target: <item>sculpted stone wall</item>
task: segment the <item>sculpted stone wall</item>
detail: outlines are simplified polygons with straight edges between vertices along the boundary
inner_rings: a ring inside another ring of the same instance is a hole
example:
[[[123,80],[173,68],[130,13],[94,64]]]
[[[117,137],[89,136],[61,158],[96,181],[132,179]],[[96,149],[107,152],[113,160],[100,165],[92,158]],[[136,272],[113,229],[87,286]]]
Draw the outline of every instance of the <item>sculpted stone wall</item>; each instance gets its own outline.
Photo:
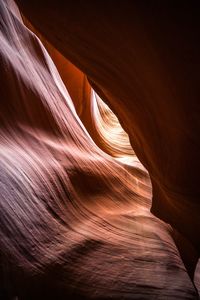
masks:
[[[150,16],[146,8],[125,1],[113,10],[114,1],[104,6],[93,2],[75,1],[64,5],[58,2],[53,3],[18,1],[26,26],[13,1],[0,1],[0,196],[0,294],[3,299],[55,299],[197,299],[198,294],[192,280],[194,270],[198,255],[199,206],[198,201],[198,179],[197,174],[199,161],[197,157],[198,141],[197,137],[198,129],[197,123],[198,104],[196,96],[195,65],[192,80],[183,71],[182,56],[175,63],[180,63],[179,78],[172,70],[178,66],[170,63],[177,50],[170,46],[171,36],[165,26],[165,11],[161,10],[160,29],[153,25],[157,20]],[[128,134],[135,152],[149,172],[153,185],[153,201],[149,175],[139,162],[130,164],[116,159],[113,152],[100,149],[100,140],[92,120],[96,120],[90,108],[91,102],[91,86],[111,108]],[[187,53],[190,60],[185,59],[186,70],[193,66],[190,54],[194,49],[186,43],[181,53]],[[168,57],[157,33],[161,28],[166,30],[165,37],[168,44]],[[181,45],[189,34],[184,37],[179,34],[177,24],[177,32],[172,31],[174,41]],[[150,212],[151,200],[156,211],[161,220]],[[39,31],[47,50],[33,31]],[[188,103],[189,90],[193,96]]]
[[[199,83],[198,79],[199,61],[199,19],[196,4],[185,3],[180,6],[166,3],[151,3],[147,1],[135,4],[130,1],[108,1],[102,1],[98,3],[91,1],[73,1],[67,4],[62,1],[52,2],[47,6],[45,2],[34,1],[30,3],[22,0],[17,0],[24,13],[38,30],[66,57],[81,69],[88,77],[94,88],[108,104],[117,115],[123,127],[128,134],[134,150],[139,158],[150,173],[154,191],[152,211],[179,230],[199,249],[199,239],[196,235],[196,230],[200,228],[199,207],[199,170],[200,166],[199,153]],[[48,18],[44,18],[44,14],[48,14]]]

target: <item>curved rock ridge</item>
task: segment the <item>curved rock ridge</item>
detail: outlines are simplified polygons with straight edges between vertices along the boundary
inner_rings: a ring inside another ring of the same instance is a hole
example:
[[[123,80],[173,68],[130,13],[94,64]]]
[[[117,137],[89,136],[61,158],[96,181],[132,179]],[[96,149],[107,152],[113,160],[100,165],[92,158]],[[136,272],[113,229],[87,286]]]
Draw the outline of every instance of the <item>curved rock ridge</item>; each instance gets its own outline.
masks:
[[[130,143],[128,136],[121,126],[118,119],[115,115],[110,109],[95,92],[94,89],[91,94],[92,99],[91,100],[93,122],[97,132],[106,145],[105,148],[112,156],[120,158],[125,157],[131,158],[135,155]]]
[[[180,257],[174,238],[172,227],[151,214],[151,184],[147,171],[131,166],[130,170],[124,165],[101,150],[94,142],[81,121],[66,87],[71,85],[71,92],[80,95],[73,87],[82,88],[82,75],[78,78],[67,76],[69,83],[65,85],[48,53],[37,36],[24,25],[17,9],[12,1],[0,1],[0,8],[0,134],[0,294],[3,299],[13,299],[16,295],[18,299],[193,299],[197,299],[197,292]]]
[[[181,5],[160,1],[148,2],[118,1],[116,5],[115,1],[89,1],[85,2],[78,0],[65,3],[61,1],[52,2],[48,5],[43,1],[32,1],[17,0],[23,13],[54,47],[83,71],[88,77],[95,90],[114,112],[125,130],[129,135],[131,144],[137,156],[149,172],[153,186],[153,196],[152,211],[159,217],[169,223],[191,241],[199,253],[200,249],[200,237],[195,234],[200,231],[199,178],[199,171],[200,167],[199,152],[200,145],[199,138],[200,131],[199,114],[200,110],[199,101],[199,72],[200,60],[199,56],[200,46],[198,37],[200,33],[200,28],[197,3],[185,2]],[[48,14],[48,18],[44,18],[44,14]]]

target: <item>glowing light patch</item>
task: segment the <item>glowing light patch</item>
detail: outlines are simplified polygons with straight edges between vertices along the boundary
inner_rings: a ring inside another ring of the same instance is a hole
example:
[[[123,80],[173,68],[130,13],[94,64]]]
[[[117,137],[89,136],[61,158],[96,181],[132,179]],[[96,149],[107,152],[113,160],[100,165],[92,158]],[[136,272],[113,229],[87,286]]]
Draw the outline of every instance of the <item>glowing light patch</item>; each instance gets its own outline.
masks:
[[[134,152],[130,143],[129,137],[122,127],[117,117],[104,101],[100,98],[96,92],[92,88],[91,95],[91,99],[93,122],[96,130],[102,142],[108,153],[114,157],[117,161],[130,166],[134,166],[138,165],[141,169],[141,164],[138,159]]]

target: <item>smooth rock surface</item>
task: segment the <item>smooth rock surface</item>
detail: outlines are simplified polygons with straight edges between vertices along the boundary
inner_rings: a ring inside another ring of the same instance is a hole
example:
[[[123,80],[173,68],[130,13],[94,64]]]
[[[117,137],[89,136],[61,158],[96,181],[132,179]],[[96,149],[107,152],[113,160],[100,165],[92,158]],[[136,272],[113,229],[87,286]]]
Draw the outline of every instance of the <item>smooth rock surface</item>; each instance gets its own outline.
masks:
[[[78,115],[73,102],[60,76],[51,58],[38,38],[24,24],[12,1],[0,1],[0,8],[0,165],[0,291],[4,298],[11,299],[16,296],[20,299],[191,299],[197,299],[197,292],[186,270],[174,241],[173,228],[151,214],[151,183],[148,175],[142,166],[138,172],[138,167],[131,166],[130,170],[123,164],[101,150],[94,142],[85,128]],[[118,64],[121,60],[120,49],[112,51],[113,58],[112,71],[108,55],[103,56],[103,49],[111,54],[109,39],[103,29],[101,34],[98,19],[94,15],[95,25],[90,27],[88,18],[83,17],[84,23],[76,23],[76,11],[70,11],[65,15],[49,5],[44,19],[43,2],[37,10],[36,0],[28,15],[35,26],[40,27],[42,34],[49,37],[51,31],[53,38],[49,39],[63,53],[80,67],[104,94],[132,138],[131,120],[133,120],[133,111],[146,113],[145,124],[138,124],[133,144],[138,155],[152,175],[162,166],[156,167],[158,160],[162,162],[166,158],[162,152],[158,157],[152,146],[158,141],[154,135],[149,140],[149,147],[145,141],[146,134],[151,135],[151,112],[132,95],[135,105],[130,106],[129,96],[135,89],[129,72],[124,73],[126,62]],[[87,30],[96,30],[96,48],[89,51],[87,41],[93,41],[89,32],[85,40],[80,40],[85,30],[84,24],[88,25]],[[71,77],[71,93],[73,94],[73,84],[83,81]],[[99,38],[105,36],[104,45]],[[115,39],[112,28],[108,26],[113,37]],[[108,10],[105,14],[105,21],[109,14]],[[148,89],[140,89],[149,94]],[[65,19],[64,25],[59,24]],[[67,39],[61,41],[58,37]],[[141,137],[136,136],[141,131]]]

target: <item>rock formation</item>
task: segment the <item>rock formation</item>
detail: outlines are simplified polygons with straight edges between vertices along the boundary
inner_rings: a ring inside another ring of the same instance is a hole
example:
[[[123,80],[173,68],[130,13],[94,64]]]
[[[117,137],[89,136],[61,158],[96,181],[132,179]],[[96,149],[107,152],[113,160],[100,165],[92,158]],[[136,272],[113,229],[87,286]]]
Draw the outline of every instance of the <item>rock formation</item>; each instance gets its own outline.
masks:
[[[0,193],[0,292],[2,299],[90,299],[199,299],[193,280],[193,275],[200,251],[199,188],[199,114],[198,89],[199,45],[197,39],[199,31],[199,19],[194,7],[182,5],[178,14],[167,5],[156,4],[134,4],[130,1],[80,1],[45,3],[47,1],[17,1],[20,11],[12,0],[1,0],[0,5]],[[106,130],[116,126],[116,136],[104,134],[100,126],[106,123]],[[105,101],[112,111],[99,100],[93,98],[97,94]],[[116,114],[125,132],[120,127],[111,111]],[[128,135],[133,149],[128,142]],[[136,158],[135,153],[144,166]],[[151,181],[153,188],[152,199]]]

